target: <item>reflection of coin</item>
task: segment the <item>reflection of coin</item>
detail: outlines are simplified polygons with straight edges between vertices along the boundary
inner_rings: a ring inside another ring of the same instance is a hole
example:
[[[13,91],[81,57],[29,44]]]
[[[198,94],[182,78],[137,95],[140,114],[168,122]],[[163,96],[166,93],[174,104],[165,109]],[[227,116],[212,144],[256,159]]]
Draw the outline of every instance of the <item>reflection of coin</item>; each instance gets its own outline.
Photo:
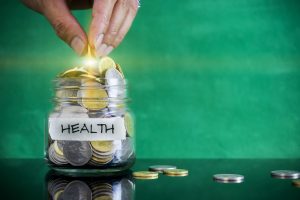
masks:
[[[91,200],[92,198],[92,193],[90,189],[87,184],[81,181],[76,180],[69,183],[66,187],[63,194],[63,199],[66,200]]]
[[[92,151],[89,142],[77,141],[66,141],[64,142],[63,153],[64,155],[67,160],[71,165],[76,166],[81,166],[86,164],[90,159],[92,155]]]

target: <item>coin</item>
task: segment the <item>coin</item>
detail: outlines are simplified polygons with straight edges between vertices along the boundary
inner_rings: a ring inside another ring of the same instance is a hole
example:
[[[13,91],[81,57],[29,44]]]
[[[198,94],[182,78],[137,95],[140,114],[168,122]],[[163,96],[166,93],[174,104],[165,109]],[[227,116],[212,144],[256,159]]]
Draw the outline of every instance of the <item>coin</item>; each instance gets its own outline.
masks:
[[[105,75],[106,70],[108,70],[110,68],[116,68],[116,65],[114,61],[109,57],[104,57],[100,59],[98,67],[99,72],[100,76],[104,77]]]
[[[98,151],[103,152],[108,152],[112,150],[113,148],[113,142],[111,141],[91,141],[91,146]]]
[[[125,128],[127,132],[127,134],[131,137],[135,136],[134,135],[134,123],[132,115],[128,112],[126,112],[124,116],[124,122]]]
[[[74,78],[79,77],[79,76],[84,74],[88,74],[88,72],[86,70],[78,68],[74,68],[69,70],[68,70],[60,74],[59,77],[64,78]]]
[[[55,141],[54,142],[54,146],[53,144],[55,152],[60,155],[63,156],[63,144],[61,142]]]
[[[116,68],[121,74],[124,79],[124,74],[120,65],[116,63]]]
[[[48,151],[48,157],[51,162],[57,165],[62,165],[67,164],[67,161],[64,156],[60,155],[57,153],[56,152],[54,148],[54,144],[52,143],[49,148]]]
[[[122,76],[120,72],[114,68],[111,68],[106,71],[105,78],[107,89],[108,96],[112,98],[118,98],[116,97],[123,98],[124,98],[126,94],[125,95],[124,89],[125,85],[125,81]]]
[[[82,166],[86,164],[91,159],[92,155],[92,150],[90,146],[90,143],[85,141],[65,141],[64,143],[63,150],[63,154],[64,154],[66,159],[71,165],[76,166]]]
[[[102,87],[100,83],[97,83],[92,81],[88,81],[84,83],[84,88],[83,88],[80,90],[79,90],[77,95],[82,98],[82,105],[89,110],[99,110],[104,108],[107,106],[108,98],[107,93]]]
[[[175,169],[177,168],[176,166],[166,165],[152,165],[154,166],[150,166],[149,169],[150,171],[163,172],[165,170]]]
[[[235,174],[215,174],[213,177],[214,180],[218,182],[227,183],[240,183],[244,181],[244,177],[243,175]]]
[[[91,200],[92,198],[92,192],[86,183],[85,183],[81,181],[76,180],[69,183],[66,187],[63,194],[63,199],[70,200]]]
[[[136,171],[138,172],[133,172],[133,177],[137,179],[156,179],[158,178],[158,174],[157,172],[141,171]]]
[[[271,171],[271,176],[275,178],[282,179],[299,179],[300,177],[300,173],[299,171],[287,170],[274,170],[276,171]]]
[[[188,176],[188,172],[187,170],[177,169],[166,169],[168,170],[164,170],[163,173],[163,174],[167,176],[178,177]]]

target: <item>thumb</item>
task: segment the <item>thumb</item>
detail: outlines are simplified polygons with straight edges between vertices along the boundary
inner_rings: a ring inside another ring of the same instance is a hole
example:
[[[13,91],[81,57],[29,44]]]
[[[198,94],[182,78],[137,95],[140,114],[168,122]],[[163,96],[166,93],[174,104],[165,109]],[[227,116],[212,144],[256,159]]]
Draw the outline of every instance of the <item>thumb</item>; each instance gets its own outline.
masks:
[[[65,2],[66,1],[45,1],[45,5],[43,5],[43,10],[42,8],[43,13],[48,20],[51,24],[56,32],[56,34],[72,48],[80,56],[85,54],[87,50],[87,43],[88,45],[87,37],[81,26],[71,13],[68,7]]]

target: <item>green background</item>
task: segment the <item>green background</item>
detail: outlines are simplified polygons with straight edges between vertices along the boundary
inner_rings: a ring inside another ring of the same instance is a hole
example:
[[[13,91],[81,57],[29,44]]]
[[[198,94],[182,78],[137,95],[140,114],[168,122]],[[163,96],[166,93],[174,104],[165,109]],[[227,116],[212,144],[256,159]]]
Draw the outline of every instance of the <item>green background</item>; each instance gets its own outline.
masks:
[[[121,64],[129,82],[130,96],[132,100],[130,105],[136,117],[137,154],[139,158],[300,158],[300,38],[300,3],[296,0],[189,0],[185,1],[165,0],[145,0],[131,29],[124,41],[111,55],[117,62]],[[1,21],[0,54],[0,84],[1,98],[0,157],[30,158],[43,156],[44,123],[46,114],[51,108],[52,79],[60,72],[79,62],[78,58],[69,47],[59,40],[50,26],[42,16],[27,9],[20,2],[4,1],[0,8]],[[76,11],[75,14],[87,29],[90,19],[90,11]]]

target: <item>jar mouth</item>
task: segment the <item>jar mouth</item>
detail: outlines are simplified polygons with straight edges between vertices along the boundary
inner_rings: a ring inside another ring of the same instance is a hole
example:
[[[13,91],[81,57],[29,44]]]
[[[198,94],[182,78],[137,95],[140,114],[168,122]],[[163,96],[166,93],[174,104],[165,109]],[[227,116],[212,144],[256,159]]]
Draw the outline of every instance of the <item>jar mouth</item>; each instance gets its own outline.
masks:
[[[59,77],[55,79],[54,78],[53,83],[55,88],[58,87],[74,87],[74,86],[78,87],[79,82],[80,83],[84,85],[81,87],[95,87],[92,85],[88,86],[83,84],[90,83],[94,82],[95,83],[99,83],[100,85],[105,87],[110,86],[123,86],[127,87],[128,84],[126,79],[123,79],[121,80],[117,78],[108,78],[110,79],[104,78],[97,78],[75,77]],[[74,85],[71,84],[73,83]]]

